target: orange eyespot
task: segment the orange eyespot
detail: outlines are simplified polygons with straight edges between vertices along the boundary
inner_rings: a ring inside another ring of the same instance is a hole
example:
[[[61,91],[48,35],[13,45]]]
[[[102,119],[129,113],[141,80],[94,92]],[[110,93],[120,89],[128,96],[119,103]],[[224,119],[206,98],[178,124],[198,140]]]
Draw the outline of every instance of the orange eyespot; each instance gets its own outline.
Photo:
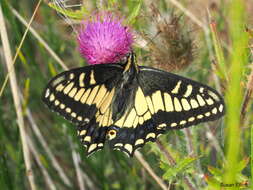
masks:
[[[116,137],[116,130],[112,129],[113,130],[109,130],[107,133],[107,136],[109,140],[111,140]]]

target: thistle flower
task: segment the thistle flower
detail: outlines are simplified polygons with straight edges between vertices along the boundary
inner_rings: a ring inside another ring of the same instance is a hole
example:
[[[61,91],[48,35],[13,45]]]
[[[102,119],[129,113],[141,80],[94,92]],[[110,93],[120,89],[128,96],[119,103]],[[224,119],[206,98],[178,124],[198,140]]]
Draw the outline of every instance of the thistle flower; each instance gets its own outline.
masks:
[[[111,13],[107,13],[97,14],[95,19],[83,22],[81,30],[79,31],[77,39],[79,44],[79,50],[82,56],[86,59],[89,64],[97,64],[114,63],[120,60],[124,56],[131,51],[131,46],[133,42],[133,36],[131,32],[129,27],[123,25],[122,20],[118,17],[114,17]]]

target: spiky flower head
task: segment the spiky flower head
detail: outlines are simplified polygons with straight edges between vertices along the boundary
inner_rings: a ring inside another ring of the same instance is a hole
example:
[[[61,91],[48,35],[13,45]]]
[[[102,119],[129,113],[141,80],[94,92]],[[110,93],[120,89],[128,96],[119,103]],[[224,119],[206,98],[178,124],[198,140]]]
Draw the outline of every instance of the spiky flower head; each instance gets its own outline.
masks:
[[[79,45],[79,50],[82,56],[86,59],[89,64],[99,64],[114,63],[118,61],[128,53],[131,51],[131,46],[133,42],[133,35],[131,32],[129,27],[123,25],[123,20],[119,16],[115,16],[111,13],[105,12],[104,13],[96,14],[94,18],[88,21],[84,21],[80,30],[77,37]]]

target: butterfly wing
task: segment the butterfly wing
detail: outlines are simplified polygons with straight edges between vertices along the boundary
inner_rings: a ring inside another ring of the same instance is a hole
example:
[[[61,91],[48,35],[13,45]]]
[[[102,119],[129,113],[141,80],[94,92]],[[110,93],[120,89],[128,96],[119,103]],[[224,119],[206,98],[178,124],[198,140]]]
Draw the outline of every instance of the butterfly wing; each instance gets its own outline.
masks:
[[[73,69],[62,73],[56,76],[49,82],[44,91],[42,98],[43,102],[52,110],[58,113],[68,120],[74,123],[78,124],[87,123],[95,114],[97,112],[99,103],[103,100],[104,96],[110,92],[119,78],[123,68],[117,65],[111,64],[109,65],[96,65],[88,66],[80,68]]]
[[[88,154],[90,154],[95,151],[103,148],[107,127],[112,121],[108,119],[111,109],[110,108],[114,94],[116,85],[121,77],[123,70],[120,65],[112,64],[105,64],[103,65],[94,65],[70,70],[62,73],[56,76],[49,82],[44,91],[42,99],[45,104],[52,110],[58,113],[68,120],[78,125],[78,135],[83,144],[87,146]]]
[[[217,119],[224,114],[224,102],[220,95],[214,90],[207,86],[191,80],[166,72],[148,67],[139,67],[140,71],[126,86],[125,91],[120,88],[121,84],[122,74],[124,69],[119,65],[113,64],[107,65],[97,65],[74,69],[62,73],[53,78],[47,86],[43,94],[43,100],[49,108],[63,116],[74,123],[78,124],[78,134],[82,142],[87,148],[88,155],[98,150],[103,148],[107,135],[109,135],[109,143],[112,148],[121,150],[132,156],[136,149],[143,146],[147,141],[155,141],[158,135],[162,134],[168,129],[177,129],[195,125],[201,122],[213,120]],[[117,113],[112,109],[121,105],[130,105],[124,108],[122,116],[118,118],[113,116]],[[127,92],[130,97],[126,98],[123,92]]]
[[[158,135],[162,134],[169,129],[179,129],[195,125],[201,122],[215,120],[224,115],[224,101],[217,91],[203,84],[171,73],[148,67],[139,67],[140,71],[137,77],[138,84],[132,109],[116,122],[114,126],[118,131],[117,136],[110,141],[111,146],[116,149],[126,152],[131,157],[136,149],[143,146],[147,141],[155,141]]]
[[[151,68],[147,67],[141,67],[141,71],[139,77],[139,81],[146,99],[150,99],[152,103],[153,107],[149,105],[152,114],[156,124],[161,125],[166,124],[166,127],[170,129],[187,127],[198,124],[198,123],[208,121],[215,120],[219,118],[224,115],[225,111],[224,107],[225,107],[223,98],[221,96],[218,92],[210,87],[195,81],[170,73],[156,69]]]

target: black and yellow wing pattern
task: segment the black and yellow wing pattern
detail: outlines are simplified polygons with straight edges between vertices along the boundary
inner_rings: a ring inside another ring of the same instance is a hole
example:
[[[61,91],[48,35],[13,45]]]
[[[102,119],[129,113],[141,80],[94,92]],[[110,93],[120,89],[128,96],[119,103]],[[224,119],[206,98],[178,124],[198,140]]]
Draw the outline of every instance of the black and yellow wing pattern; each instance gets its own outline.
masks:
[[[65,119],[69,120],[78,125],[89,122],[94,116],[97,111],[97,106],[102,103],[106,95],[108,95],[115,85],[122,71],[123,70],[116,65],[94,65],[70,70],[62,73],[53,78],[48,84],[43,94],[42,99],[46,104],[49,108],[63,116]]]
[[[224,115],[225,111],[223,99],[215,90],[207,86],[183,77],[156,69],[148,67],[140,67],[140,71],[137,78],[138,80],[138,86],[135,93],[134,103],[131,110],[123,115],[113,126],[118,129],[116,137],[109,142],[112,147],[123,151],[132,156],[132,155],[136,149],[142,147],[147,141],[155,141],[158,136],[170,129],[180,129],[194,125],[196,125],[201,122],[216,120],[217,119]]]
[[[195,125],[201,122],[215,120],[223,116],[225,111],[224,102],[221,96],[213,89],[205,85],[177,75],[149,67],[141,67],[134,65],[128,68],[126,65],[114,64],[101,64],[71,70],[61,73],[51,80],[47,86],[43,94],[43,101],[53,110],[78,125],[78,135],[83,143],[87,148],[88,155],[102,148],[107,140],[111,148],[120,150],[132,156],[135,150],[143,146],[150,141],[154,141],[159,135],[164,133],[170,129],[179,129]]]
[[[114,95],[115,87],[119,79],[122,72],[122,68],[114,64],[108,65],[97,65],[84,67],[70,70],[62,73],[53,78],[48,84],[43,93],[42,100],[50,109],[58,113],[68,120],[78,125],[78,135],[85,146],[88,146],[89,153],[102,148],[104,145],[106,132],[108,131],[107,126],[112,122],[109,123],[105,121],[109,114],[111,114],[110,109],[112,100]],[[103,120],[101,120],[101,116],[104,116]],[[95,143],[97,148],[93,148]],[[103,127],[101,127],[103,123]]]

